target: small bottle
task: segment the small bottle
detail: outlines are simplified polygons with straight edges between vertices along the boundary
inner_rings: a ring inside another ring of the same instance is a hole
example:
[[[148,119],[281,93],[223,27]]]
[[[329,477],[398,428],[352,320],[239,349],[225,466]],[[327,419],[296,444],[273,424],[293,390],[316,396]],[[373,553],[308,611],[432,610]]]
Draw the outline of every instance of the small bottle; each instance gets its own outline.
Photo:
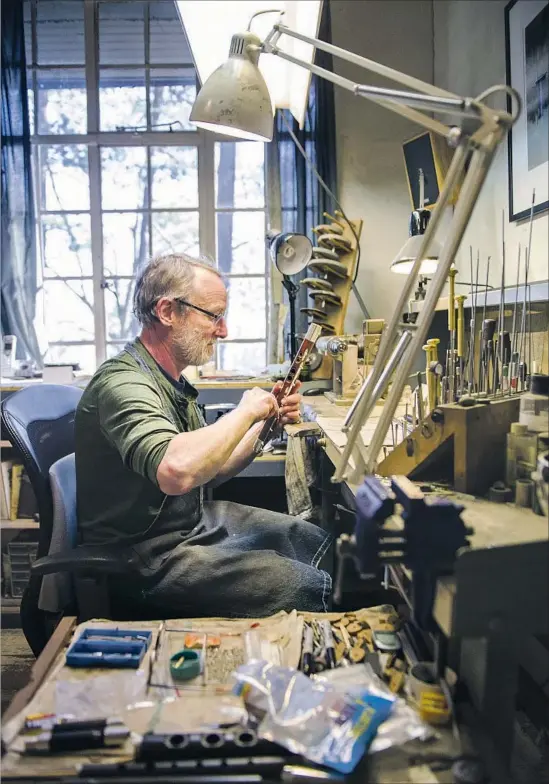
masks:
[[[529,432],[527,426],[521,423],[512,423],[510,432],[507,437],[506,474],[506,483],[508,487],[515,488],[517,478],[528,480],[531,478],[531,473],[535,470],[537,458],[537,434]]]
[[[549,376],[544,374],[533,374],[531,377],[530,387],[529,391],[523,393],[520,402],[520,407],[519,422],[527,427],[529,431],[540,433],[545,432],[549,429]]]

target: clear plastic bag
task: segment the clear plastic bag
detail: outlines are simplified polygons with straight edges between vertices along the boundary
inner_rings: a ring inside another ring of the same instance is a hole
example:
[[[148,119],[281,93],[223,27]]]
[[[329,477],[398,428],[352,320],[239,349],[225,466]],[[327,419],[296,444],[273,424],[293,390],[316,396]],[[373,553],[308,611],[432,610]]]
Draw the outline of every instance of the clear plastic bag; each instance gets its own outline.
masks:
[[[329,684],[339,691],[343,691],[353,695],[361,694],[366,689],[370,694],[393,699],[394,705],[390,715],[379,728],[377,733],[369,748],[369,753],[375,753],[393,746],[401,745],[412,740],[427,740],[435,734],[433,729],[420,719],[418,714],[404,699],[393,694],[385,683],[375,673],[370,664],[366,663],[327,671],[315,676],[315,680]]]
[[[344,773],[351,772],[363,755],[374,737],[377,729],[390,713],[394,703],[394,695],[371,694],[364,688],[353,688],[353,695],[326,682],[314,681],[296,670],[273,665],[265,661],[252,661],[238,668],[235,674],[236,682],[235,693],[244,699],[247,709],[259,722],[258,731],[259,735],[311,760]]]

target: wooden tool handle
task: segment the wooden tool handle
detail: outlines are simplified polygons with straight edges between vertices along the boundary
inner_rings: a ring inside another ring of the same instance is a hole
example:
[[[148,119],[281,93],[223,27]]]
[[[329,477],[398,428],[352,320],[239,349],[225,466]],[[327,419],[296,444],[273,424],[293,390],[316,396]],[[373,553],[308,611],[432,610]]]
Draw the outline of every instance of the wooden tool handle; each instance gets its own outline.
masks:
[[[458,308],[457,323],[457,354],[459,358],[464,358],[465,334],[464,309],[464,303],[466,296],[462,295],[458,295],[455,299]]]

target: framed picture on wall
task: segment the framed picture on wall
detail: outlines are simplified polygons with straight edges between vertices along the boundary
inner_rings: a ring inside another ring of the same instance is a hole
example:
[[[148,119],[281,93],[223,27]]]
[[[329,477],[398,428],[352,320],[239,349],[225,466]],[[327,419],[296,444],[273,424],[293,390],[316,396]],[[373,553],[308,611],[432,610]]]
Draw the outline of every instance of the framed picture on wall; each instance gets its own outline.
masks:
[[[510,0],[505,9],[506,57],[507,83],[520,93],[522,101],[522,112],[509,134],[508,141],[509,189],[509,213],[511,222],[529,217],[534,192],[534,214],[549,209],[549,0]]]

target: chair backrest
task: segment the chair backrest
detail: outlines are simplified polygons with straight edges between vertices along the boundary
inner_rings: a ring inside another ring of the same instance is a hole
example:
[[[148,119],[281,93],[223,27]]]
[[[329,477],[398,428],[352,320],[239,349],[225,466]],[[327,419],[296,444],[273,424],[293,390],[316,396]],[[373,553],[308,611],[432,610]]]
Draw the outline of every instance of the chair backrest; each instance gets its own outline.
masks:
[[[53,521],[49,555],[72,549],[77,546],[77,514],[75,454],[72,453],[56,461],[51,467],[49,473],[53,504]],[[72,574],[65,572],[59,572],[53,574],[45,575],[42,580],[38,605],[40,609],[54,613],[62,612],[70,603],[74,595]]]
[[[52,530],[53,509],[49,475],[50,467],[59,459],[73,452],[75,448],[74,435],[75,412],[83,390],[74,386],[37,383],[18,391],[2,402],[1,409],[2,423],[7,436],[20,455],[36,496],[40,518],[38,557],[48,554]]]
[[[75,454],[71,453],[60,459],[53,464],[49,472],[53,503],[53,515],[52,544],[54,544],[53,540],[64,539],[63,547],[58,549],[71,549],[77,546],[77,510]]]

